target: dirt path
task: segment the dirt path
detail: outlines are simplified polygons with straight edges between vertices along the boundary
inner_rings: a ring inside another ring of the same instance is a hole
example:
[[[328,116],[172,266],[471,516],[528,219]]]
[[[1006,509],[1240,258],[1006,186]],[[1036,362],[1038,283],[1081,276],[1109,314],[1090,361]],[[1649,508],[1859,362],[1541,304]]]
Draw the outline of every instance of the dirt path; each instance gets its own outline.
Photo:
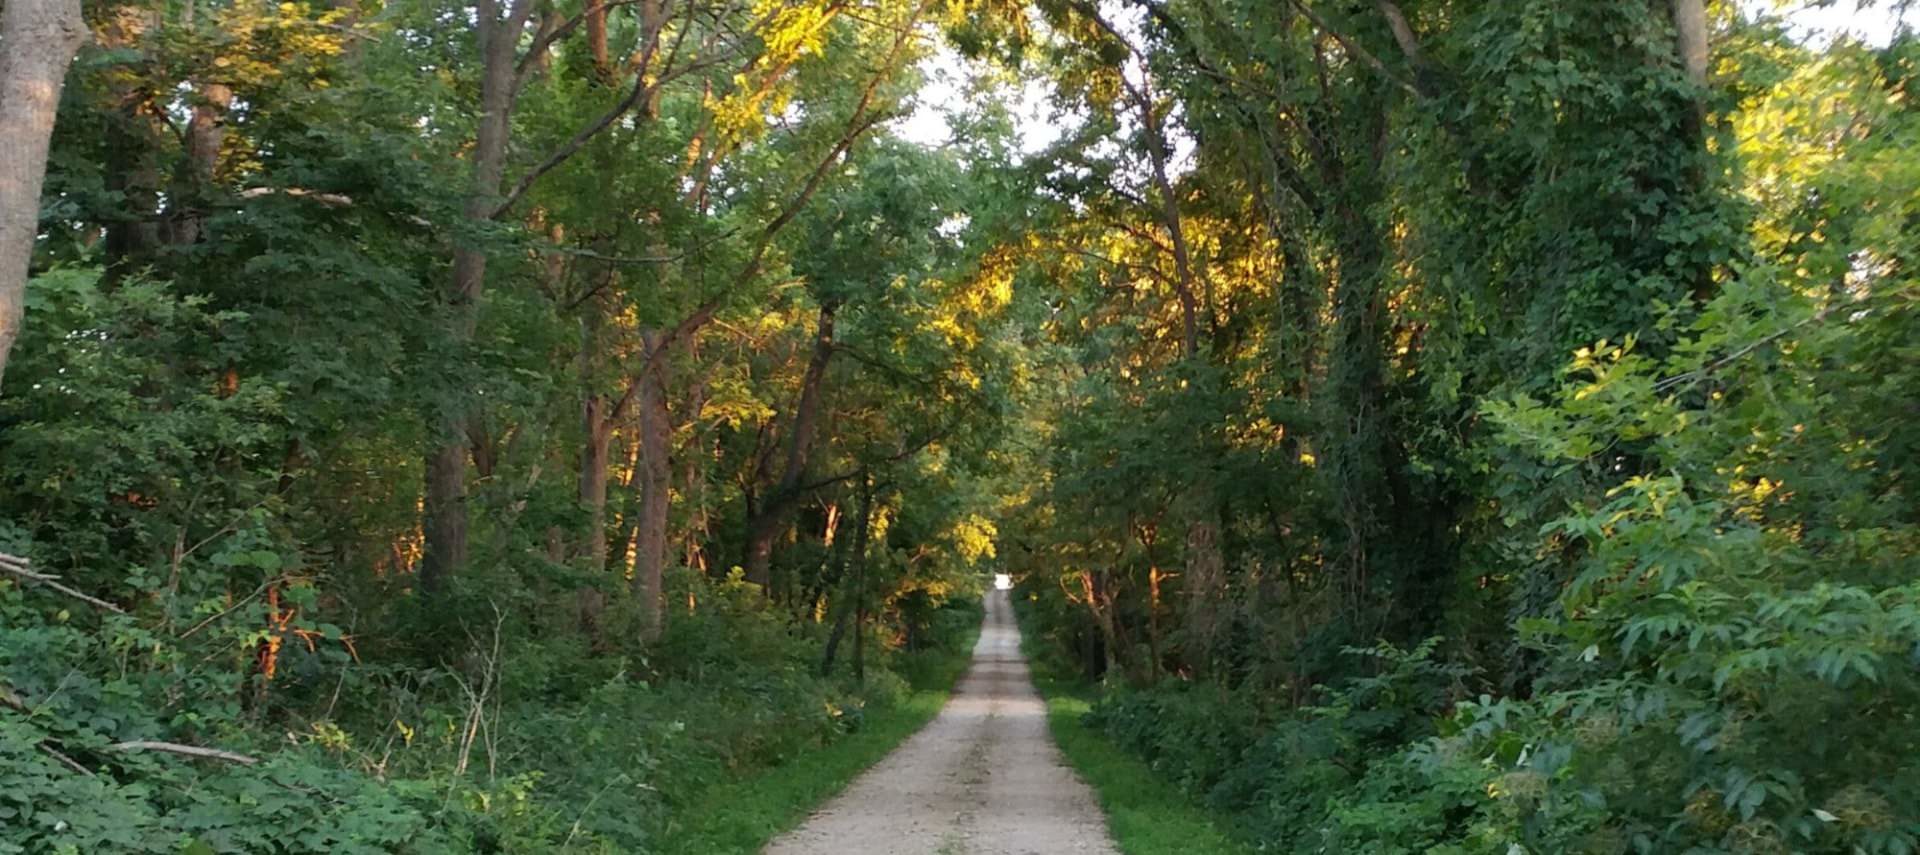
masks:
[[[1059,853],[1116,854],[1091,791],[1067,766],[1048,734],[1044,704],[1036,692],[1019,649],[1019,635],[1005,591],[988,594],[985,622],[969,669],[936,719],[862,776],[797,829],[769,844],[766,855],[1055,855]]]

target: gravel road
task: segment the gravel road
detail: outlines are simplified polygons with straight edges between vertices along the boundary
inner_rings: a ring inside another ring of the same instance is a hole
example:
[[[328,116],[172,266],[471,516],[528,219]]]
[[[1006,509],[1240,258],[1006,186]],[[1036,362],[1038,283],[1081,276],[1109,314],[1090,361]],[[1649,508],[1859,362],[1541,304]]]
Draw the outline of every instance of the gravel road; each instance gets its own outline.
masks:
[[[1067,765],[1048,734],[1044,704],[1035,690],[1019,648],[1019,635],[1005,591],[993,591],[987,596],[985,621],[969,668],[938,717],[797,828],[768,845],[766,855],[1047,855],[1118,855],[1092,793]]]

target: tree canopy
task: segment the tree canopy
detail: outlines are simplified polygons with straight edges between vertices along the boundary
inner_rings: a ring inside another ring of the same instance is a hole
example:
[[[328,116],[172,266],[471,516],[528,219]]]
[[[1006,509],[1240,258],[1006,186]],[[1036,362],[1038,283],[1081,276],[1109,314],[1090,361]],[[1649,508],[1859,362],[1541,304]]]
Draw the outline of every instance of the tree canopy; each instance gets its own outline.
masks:
[[[0,232],[31,259],[0,295],[0,852],[684,851],[715,786],[827,747],[951,680],[974,600],[994,572],[1009,573],[1038,658],[1105,687],[1090,722],[1237,824],[1264,852],[1909,852],[1920,850],[1920,395],[1920,128],[1911,99],[1920,42],[1904,24],[1882,41],[1808,39],[1760,4],[1693,0],[858,0],[103,0],[78,12],[85,37],[70,65],[0,62],[0,87],[64,69],[35,220]],[[1012,104],[1041,92],[1050,142]],[[936,74],[957,75],[956,103],[932,103]],[[912,132],[938,114],[944,141]]]

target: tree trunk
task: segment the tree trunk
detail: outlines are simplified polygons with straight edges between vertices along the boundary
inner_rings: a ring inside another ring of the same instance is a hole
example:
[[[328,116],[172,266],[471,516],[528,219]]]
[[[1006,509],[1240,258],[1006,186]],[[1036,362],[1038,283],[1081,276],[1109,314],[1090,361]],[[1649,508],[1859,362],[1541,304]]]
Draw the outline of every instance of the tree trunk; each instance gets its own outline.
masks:
[[[160,242],[158,217],[161,181],[154,159],[160,133],[153,115],[153,96],[138,78],[107,81],[106,96],[113,109],[106,115],[105,188],[120,200],[106,225],[104,282],[111,284],[143,264]],[[115,15],[103,20],[95,36],[101,48],[146,61],[147,32],[161,25],[157,12],[124,6]]]
[[[1169,175],[1166,140],[1147,80],[1138,85],[1127,85],[1146,135],[1146,145],[1152,181],[1159,201],[1162,224],[1167,229],[1175,271],[1175,292],[1182,310],[1182,360],[1195,363],[1200,356],[1197,315],[1199,308],[1198,286],[1203,278],[1196,273],[1185,231],[1178,195]],[[1217,544],[1217,524],[1207,516],[1212,513],[1212,491],[1209,485],[1197,481],[1189,487],[1192,504],[1207,512],[1190,524],[1187,539],[1187,583],[1189,624],[1199,642],[1199,659],[1204,662],[1210,655],[1213,631],[1213,602],[1221,580],[1223,560]],[[1210,286],[1206,308],[1211,319],[1213,310]],[[1149,675],[1158,669],[1157,661],[1149,665]]]
[[[585,558],[585,569],[596,574],[605,569],[608,551],[606,538],[608,481],[613,431],[620,414],[612,411],[620,407],[599,391],[597,367],[603,345],[601,335],[605,319],[611,312],[611,299],[604,291],[612,284],[614,272],[610,266],[599,274],[601,292],[583,302],[580,321],[581,340],[577,366],[580,384],[583,445],[578,480],[578,497],[586,519],[574,545],[575,554]],[[593,241],[595,249],[605,250],[604,241]]]
[[[1337,420],[1328,449],[1339,515],[1347,528],[1346,605],[1358,611],[1371,584],[1369,547],[1379,531],[1380,513],[1387,503],[1385,384],[1383,358],[1381,278],[1384,272],[1378,233],[1356,215],[1343,224],[1349,232],[1336,242],[1342,244],[1334,302],[1336,314],[1328,372],[1329,403]]]
[[[52,131],[66,70],[86,34],[79,0],[8,0],[0,9],[0,380],[23,321],[26,283],[38,230],[38,215]]]
[[[422,587],[429,592],[442,590],[468,559],[468,509],[466,505],[466,426],[471,417],[465,399],[456,391],[456,400],[441,405],[433,422],[435,447],[426,460],[424,551],[420,573]],[[464,216],[471,223],[491,221],[501,190],[513,99],[515,46],[523,27],[514,15],[504,24],[496,18],[492,2],[480,4],[479,34],[484,63],[481,90],[481,108],[472,155],[472,169]],[[483,249],[462,245],[454,250],[452,277],[445,296],[446,332],[458,362],[475,334],[488,260]]]
[[[1682,66],[1693,83],[1703,86],[1707,83],[1709,64],[1709,42],[1704,0],[1670,0],[1670,9],[1676,32],[1677,50]]]
[[[185,167],[173,181],[167,221],[167,241],[176,245],[189,245],[198,242],[205,221],[208,200],[225,137],[225,118],[235,98],[231,88],[221,83],[207,83],[197,87],[196,98],[185,134]]]
[[[1149,565],[1148,623],[1148,638],[1149,652],[1148,677],[1150,681],[1158,681],[1163,659],[1160,622],[1161,600],[1161,585],[1165,575],[1157,565]]]
[[[867,622],[867,597],[865,589],[865,561],[863,556],[858,574],[854,628],[854,670],[857,683],[864,684],[866,659],[865,655],[866,643],[865,626]]]
[[[588,6],[585,12],[586,35],[595,73],[601,81],[610,83],[612,78],[612,70],[609,57],[606,3],[601,0],[587,0]]]
[[[778,513],[769,508],[753,515],[748,523],[745,568],[745,580],[766,589],[771,583],[770,571],[773,546],[785,517],[785,513]],[[780,502],[782,497],[774,496],[769,502]]]
[[[585,569],[597,573],[605,570],[607,556],[606,509],[613,423],[605,418],[600,411],[607,404],[602,398],[594,396],[589,398],[584,409],[586,441],[582,454],[579,481],[579,499],[586,512],[587,519],[577,547],[579,555],[585,558]]]
[[[1224,561],[1218,542],[1218,522],[1212,517],[1211,506],[1205,508],[1201,516],[1190,523],[1187,531],[1185,577],[1187,627],[1196,649],[1188,664],[1201,674],[1209,672],[1217,639],[1219,605],[1224,586]]]
[[[684,418],[689,430],[689,437],[680,454],[680,486],[683,506],[688,514],[683,531],[683,566],[694,572],[705,573],[707,569],[705,542],[708,534],[707,477],[700,463],[710,457],[708,436],[701,426],[706,403],[708,382],[704,377],[692,386]],[[689,342],[691,357],[697,363],[699,359],[696,343]]]
[[[468,542],[465,480],[466,454],[464,446],[457,443],[444,443],[430,453],[426,461],[423,539],[423,552],[420,564],[420,583],[424,592],[433,593],[443,590],[456,570],[466,563]],[[458,428],[457,422],[444,418],[437,428],[442,432],[450,432]]]
[[[859,602],[864,602],[864,567],[871,528],[873,490],[871,482],[863,474],[859,521],[851,551],[842,557],[858,563],[855,579],[849,581],[847,597]],[[838,647],[843,638],[849,617],[859,613],[852,603],[835,603],[839,613],[832,628],[824,650],[820,673],[823,678],[831,674]],[[840,571],[837,575],[844,575],[844,563]]]
[[[1163,222],[1168,231],[1176,273],[1176,294],[1181,308],[1182,324],[1182,354],[1185,359],[1194,359],[1198,351],[1196,279],[1177,197],[1168,173],[1165,144],[1160,125],[1149,95],[1141,90],[1134,90],[1143,127],[1147,130],[1147,147],[1152,178],[1160,201]]]
[[[768,590],[771,580],[770,571],[773,546],[799,499],[795,493],[809,465],[822,396],[823,378],[834,350],[834,322],[837,303],[829,302],[821,306],[814,346],[795,408],[785,462],[779,482],[768,493],[764,504],[748,520],[746,560],[746,580]]]
[[[668,542],[671,466],[670,454],[671,428],[664,377],[664,334],[658,331],[643,332],[644,349],[650,364],[642,378],[637,400],[640,450],[637,473],[640,503],[636,528],[633,591],[640,604],[643,640],[656,639],[662,628],[664,612],[663,585]]]
[[[1095,621],[1103,650],[1102,675],[1120,670],[1120,644],[1106,572],[1102,570],[1086,570],[1081,575],[1084,601]]]

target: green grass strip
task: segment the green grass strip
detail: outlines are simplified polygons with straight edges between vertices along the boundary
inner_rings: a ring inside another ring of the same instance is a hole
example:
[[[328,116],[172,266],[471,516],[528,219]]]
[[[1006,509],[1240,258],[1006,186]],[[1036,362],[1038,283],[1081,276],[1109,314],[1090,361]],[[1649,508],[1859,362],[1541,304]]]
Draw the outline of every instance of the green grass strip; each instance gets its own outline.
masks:
[[[868,717],[862,729],[827,746],[760,773],[715,787],[702,797],[703,810],[680,818],[684,822],[667,835],[657,851],[693,855],[726,855],[757,852],[772,838],[798,824],[808,813],[834,795],[933,718],[947,699],[948,691],[916,691],[903,703]]]
[[[977,629],[929,671],[934,688],[916,689],[902,702],[880,711],[870,710],[860,730],[833,743],[779,765],[712,788],[698,800],[702,808],[681,817],[660,842],[655,851],[677,855],[749,855],[760,850],[776,836],[799,825],[809,813],[845,788],[853,779],[889,754],[938,714],[970,660]]]
[[[1095,696],[1094,688],[1054,677],[1035,663],[1035,683],[1046,701],[1050,731],[1068,761],[1096,793],[1118,847],[1124,855],[1251,855],[1255,850],[1224,832],[1212,813],[1195,804],[1173,784],[1160,778],[1148,764],[1116,747],[1082,721]]]

